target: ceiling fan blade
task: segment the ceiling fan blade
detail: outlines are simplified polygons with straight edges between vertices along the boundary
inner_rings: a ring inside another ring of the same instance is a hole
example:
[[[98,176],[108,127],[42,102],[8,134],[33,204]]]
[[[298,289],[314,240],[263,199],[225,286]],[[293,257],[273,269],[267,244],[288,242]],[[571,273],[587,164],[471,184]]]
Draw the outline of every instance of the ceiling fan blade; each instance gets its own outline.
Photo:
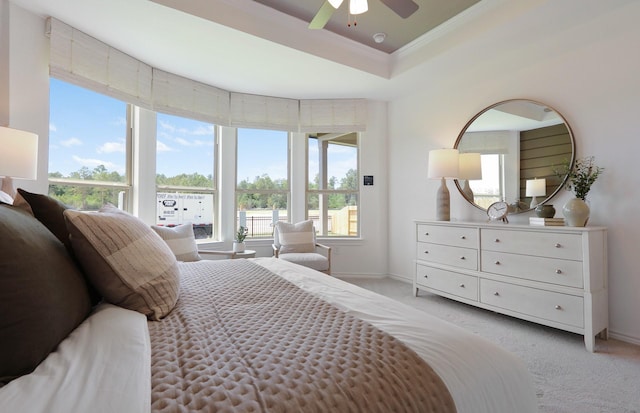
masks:
[[[309,24],[308,29],[322,29],[327,23],[335,11],[336,9],[328,2],[330,1],[325,0],[321,7],[312,20]]]
[[[412,15],[419,7],[414,1],[410,0],[382,0],[380,1],[392,10],[402,18],[406,18]]]

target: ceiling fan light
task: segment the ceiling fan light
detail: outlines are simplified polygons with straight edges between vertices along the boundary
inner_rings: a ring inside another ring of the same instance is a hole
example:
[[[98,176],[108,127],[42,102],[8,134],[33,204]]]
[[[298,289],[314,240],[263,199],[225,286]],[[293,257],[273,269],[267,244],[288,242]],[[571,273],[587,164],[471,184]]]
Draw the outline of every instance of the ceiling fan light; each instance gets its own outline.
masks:
[[[338,9],[342,3],[344,1],[342,0],[328,0],[328,1],[331,5],[333,7],[336,9]]]
[[[361,14],[367,11],[368,9],[368,5],[367,0],[350,0],[350,5],[349,3],[350,9],[350,14],[354,15]]]

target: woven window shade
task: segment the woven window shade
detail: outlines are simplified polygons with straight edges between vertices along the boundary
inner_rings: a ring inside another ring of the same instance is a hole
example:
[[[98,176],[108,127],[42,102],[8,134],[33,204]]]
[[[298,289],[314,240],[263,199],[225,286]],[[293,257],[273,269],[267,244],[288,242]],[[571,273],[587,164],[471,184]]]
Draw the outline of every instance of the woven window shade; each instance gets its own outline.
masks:
[[[230,125],[236,127],[244,127],[298,132],[299,100],[290,99],[238,93],[231,92],[231,106]]]
[[[366,100],[360,99],[329,99],[325,100],[300,100],[300,132],[319,132],[323,133],[342,132],[357,132],[366,130],[367,113],[366,110]]]
[[[509,154],[509,141],[511,138],[509,131],[484,131],[482,132],[467,132],[458,144],[458,148],[461,153],[499,154]]]
[[[157,69],[153,69],[153,109],[164,113],[191,118],[202,121],[225,126],[229,124],[229,92],[218,88]]]
[[[77,85],[148,109],[152,107],[152,67],[56,19],[50,18],[50,75],[57,78]]]

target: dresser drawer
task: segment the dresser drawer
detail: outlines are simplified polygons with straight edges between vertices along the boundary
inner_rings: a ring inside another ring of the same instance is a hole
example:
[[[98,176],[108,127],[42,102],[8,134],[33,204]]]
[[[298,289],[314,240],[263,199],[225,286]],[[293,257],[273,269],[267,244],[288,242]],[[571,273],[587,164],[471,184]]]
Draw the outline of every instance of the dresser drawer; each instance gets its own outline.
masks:
[[[438,226],[439,225],[417,224],[417,241],[441,244],[460,247],[476,249],[478,247],[477,236],[477,229],[472,227]]]
[[[478,281],[477,277],[472,276],[430,267],[418,264],[416,272],[416,285],[434,289],[474,301],[478,301]]]
[[[582,244],[582,237],[578,234],[548,232],[499,230],[483,228],[481,231],[481,246],[483,250],[487,250],[532,255],[580,261],[583,259]]]
[[[576,261],[506,253],[493,251],[482,251],[481,256],[481,271],[524,279],[578,288],[583,288],[583,273],[582,262]]]
[[[584,328],[584,321],[583,298],[576,296],[547,291],[490,280],[480,279],[480,301],[489,305],[540,318],[581,328]]]
[[[448,265],[471,270],[478,270],[478,251],[475,249],[456,247],[445,245],[435,244],[422,242],[418,242],[416,254],[417,259],[436,263]]]

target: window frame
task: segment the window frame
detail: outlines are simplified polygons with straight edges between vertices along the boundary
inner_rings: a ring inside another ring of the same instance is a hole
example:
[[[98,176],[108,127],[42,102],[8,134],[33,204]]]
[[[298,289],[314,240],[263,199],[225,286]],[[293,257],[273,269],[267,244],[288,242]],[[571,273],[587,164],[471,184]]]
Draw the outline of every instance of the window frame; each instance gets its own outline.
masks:
[[[357,152],[356,158],[357,178],[356,176],[358,190],[348,189],[309,189],[309,143],[312,138],[318,139],[317,134],[305,134],[305,149],[306,154],[305,159],[305,173],[306,177],[305,184],[305,215],[306,219],[310,219],[309,212],[309,198],[313,195],[317,195],[319,199],[319,204],[321,198],[325,198],[324,203],[327,206],[325,212],[319,207],[319,225],[315,225],[317,237],[323,239],[357,239],[361,238],[361,199],[360,182],[361,178],[360,163],[361,152],[360,148],[361,134],[355,131],[346,133],[335,133],[327,134],[335,136],[348,135],[354,133],[356,136],[356,146],[344,144],[343,145],[355,147]],[[329,235],[328,224],[328,214],[325,218],[325,213],[328,213],[328,200],[330,195],[340,195],[355,195],[357,200],[356,209],[356,232],[354,235],[344,234],[333,236]],[[323,157],[325,162],[324,169],[328,173],[328,158],[325,152],[324,157],[319,153],[319,174],[322,175],[322,163]],[[330,177],[325,173],[326,182],[322,183],[327,184]],[[329,140],[327,140],[327,146],[326,151],[328,151]],[[340,146],[340,143],[333,143]]]

